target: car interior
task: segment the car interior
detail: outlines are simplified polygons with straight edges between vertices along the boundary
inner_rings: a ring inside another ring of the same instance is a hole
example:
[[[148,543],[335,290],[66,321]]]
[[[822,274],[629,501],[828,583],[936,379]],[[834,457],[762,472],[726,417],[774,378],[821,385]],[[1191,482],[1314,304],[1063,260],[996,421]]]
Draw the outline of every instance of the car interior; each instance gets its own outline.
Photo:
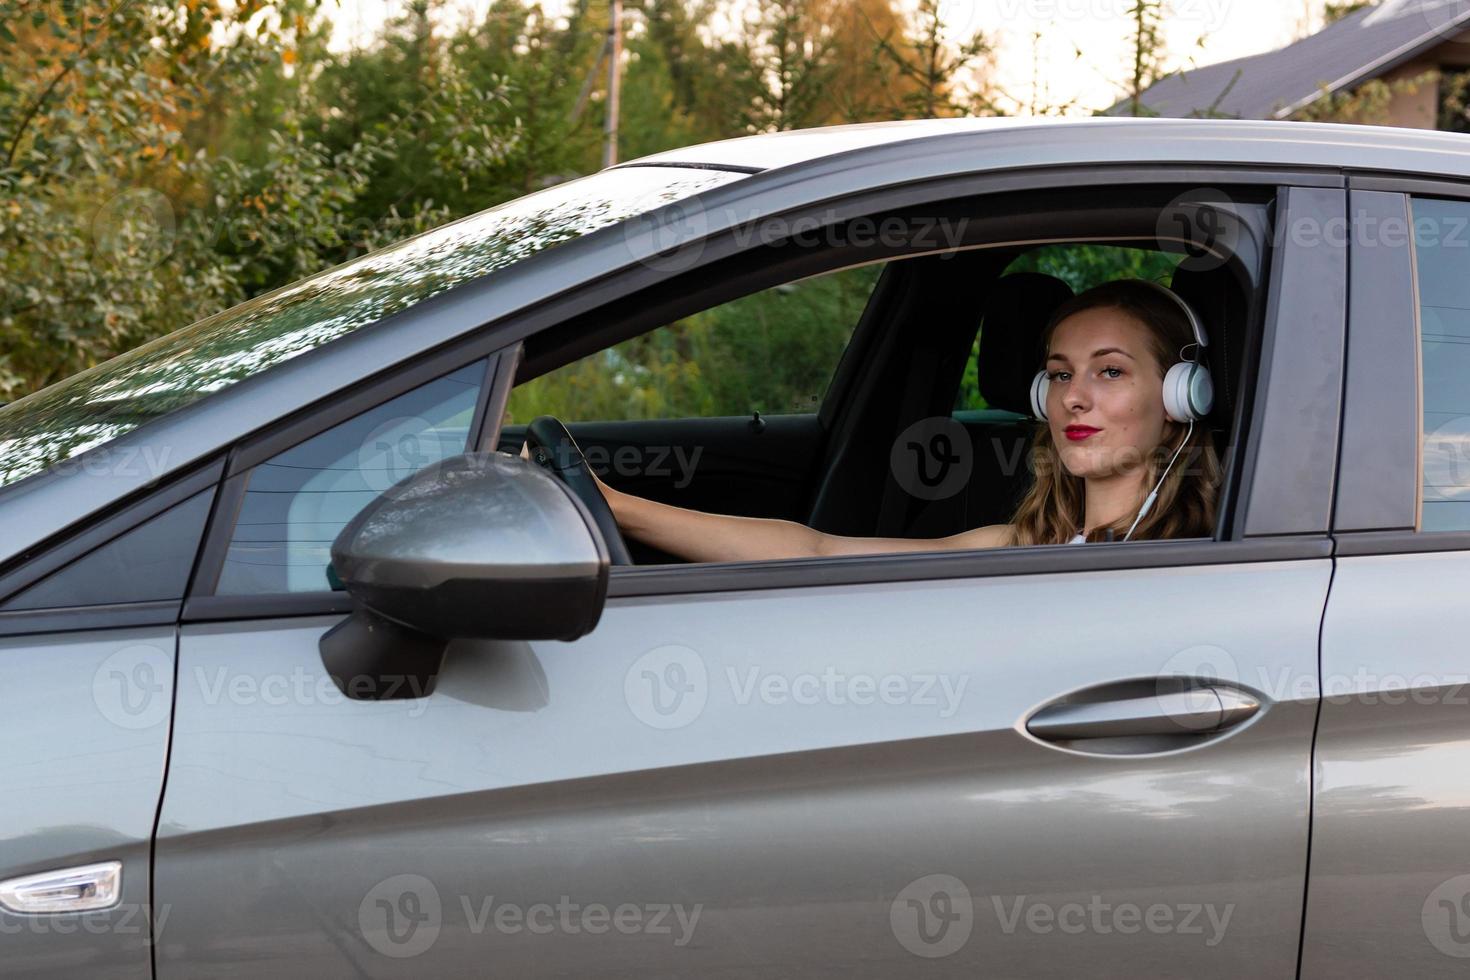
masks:
[[[769,411],[754,405],[747,414],[675,418],[585,419],[568,406],[567,427],[602,479],[615,488],[671,504],[716,513],[789,519],[837,534],[934,538],[1008,520],[1030,479],[1025,456],[1037,424],[1029,412],[1029,384],[1042,362],[1041,335],[1053,311],[1075,292],[1115,276],[1073,260],[1106,254],[1131,257],[1132,268],[1173,287],[1201,316],[1210,342],[1205,355],[1215,381],[1215,405],[1206,421],[1226,470],[1219,526],[1226,527],[1232,460],[1249,395],[1249,365],[1259,346],[1268,198],[1236,201],[1241,229],[1227,246],[1202,251],[1161,238],[1159,205],[1066,210],[1049,200],[1049,215],[1030,214],[1033,234],[1018,240],[976,227],[1006,217],[992,213],[969,231],[978,242],[939,252],[866,256],[827,254],[828,267],[851,268],[853,257],[883,264],[820,403],[813,411]],[[702,290],[673,284],[670,295],[639,296],[527,343],[517,377],[518,388],[578,359],[712,303],[708,277]],[[964,426],[973,447],[973,470],[960,493],[926,501],[904,490],[893,475],[889,453],[898,434],[919,420],[948,415]],[[725,294],[761,283],[759,258],[749,257],[726,281]],[[504,452],[519,452],[529,418],[510,417],[495,443]],[[679,559],[629,540],[634,564],[675,564]],[[966,408],[960,395],[967,366],[983,408]],[[794,263],[775,247],[765,257],[770,278]],[[698,460],[691,471],[652,462],[659,460]],[[619,458],[649,465],[608,465]]]

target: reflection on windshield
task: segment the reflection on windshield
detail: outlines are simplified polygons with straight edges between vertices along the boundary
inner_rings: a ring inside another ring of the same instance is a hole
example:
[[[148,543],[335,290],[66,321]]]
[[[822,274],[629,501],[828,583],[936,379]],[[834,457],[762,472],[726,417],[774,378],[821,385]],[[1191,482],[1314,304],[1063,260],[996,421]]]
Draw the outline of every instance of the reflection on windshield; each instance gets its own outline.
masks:
[[[21,480],[234,383],[440,293],[583,234],[743,176],[721,171],[641,167],[606,171],[547,189],[430,231],[214,315],[10,404],[0,412],[0,487]]]

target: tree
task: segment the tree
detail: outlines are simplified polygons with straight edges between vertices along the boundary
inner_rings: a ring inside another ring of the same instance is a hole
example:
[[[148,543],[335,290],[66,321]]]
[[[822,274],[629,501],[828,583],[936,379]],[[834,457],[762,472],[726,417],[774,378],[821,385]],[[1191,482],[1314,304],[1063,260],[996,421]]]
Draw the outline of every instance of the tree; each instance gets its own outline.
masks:
[[[882,32],[878,38],[878,69],[890,68],[895,75],[885,110],[897,118],[931,118],[996,112],[992,99],[984,87],[967,91],[958,83],[984,65],[995,51],[983,32],[977,31],[968,38],[951,38],[942,19],[939,0],[920,0],[900,36],[891,29]]]

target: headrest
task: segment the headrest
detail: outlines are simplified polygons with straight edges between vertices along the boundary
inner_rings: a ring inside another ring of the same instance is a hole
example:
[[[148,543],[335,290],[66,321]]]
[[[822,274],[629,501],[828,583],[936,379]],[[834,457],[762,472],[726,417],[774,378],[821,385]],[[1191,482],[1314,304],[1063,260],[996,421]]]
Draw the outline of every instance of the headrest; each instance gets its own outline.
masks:
[[[1043,273],[1020,272],[1004,276],[993,284],[986,298],[980,328],[980,345],[977,360],[979,391],[990,406],[1025,414],[1030,414],[1030,384],[1041,363],[1043,332],[1053,312],[1073,295],[1071,288],[1060,279]]]

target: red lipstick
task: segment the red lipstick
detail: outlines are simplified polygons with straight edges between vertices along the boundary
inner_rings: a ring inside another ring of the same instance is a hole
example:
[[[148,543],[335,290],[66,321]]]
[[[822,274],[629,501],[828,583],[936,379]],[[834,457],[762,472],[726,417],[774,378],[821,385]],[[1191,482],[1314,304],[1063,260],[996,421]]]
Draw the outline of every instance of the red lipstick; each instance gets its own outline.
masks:
[[[1086,439],[1101,430],[1090,426],[1073,424],[1066,427],[1064,431],[1067,438],[1072,441],[1081,441]]]

